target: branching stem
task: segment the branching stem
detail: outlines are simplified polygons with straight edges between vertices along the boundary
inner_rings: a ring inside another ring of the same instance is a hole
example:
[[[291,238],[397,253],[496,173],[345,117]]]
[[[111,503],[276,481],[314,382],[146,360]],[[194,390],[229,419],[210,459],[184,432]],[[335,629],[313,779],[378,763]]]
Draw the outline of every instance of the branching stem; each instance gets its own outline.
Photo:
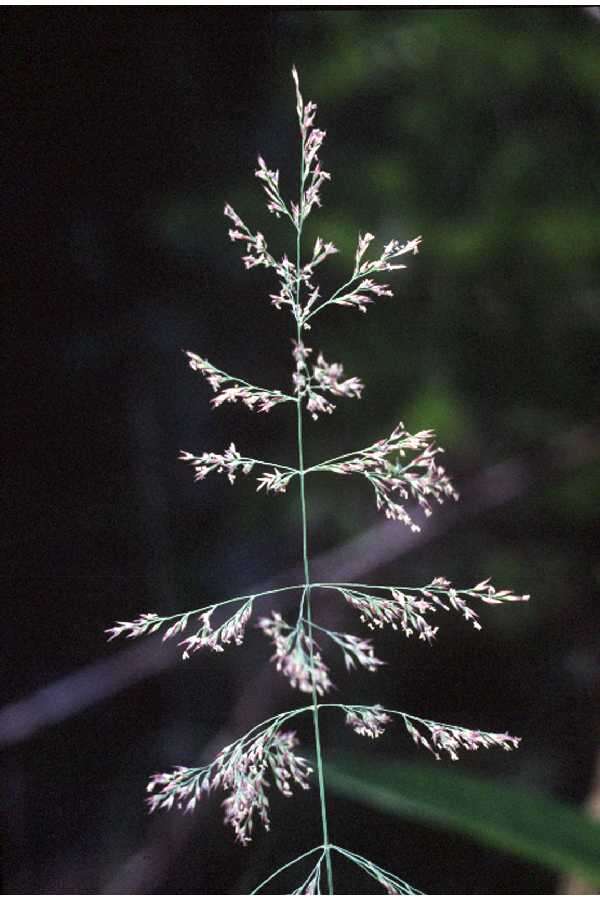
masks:
[[[251,892],[251,895],[255,895],[267,884],[279,874],[317,851],[323,849],[322,844],[304,853],[277,869],[277,870],[265,879]]]
[[[191,616],[202,613],[209,610],[217,609],[221,607],[246,600],[258,598],[288,591],[299,590],[303,589],[305,585],[292,585],[288,586],[249,594],[241,595],[216,603],[181,613],[181,612],[166,616],[161,616],[160,620],[162,623],[174,620],[179,619],[184,615]]]

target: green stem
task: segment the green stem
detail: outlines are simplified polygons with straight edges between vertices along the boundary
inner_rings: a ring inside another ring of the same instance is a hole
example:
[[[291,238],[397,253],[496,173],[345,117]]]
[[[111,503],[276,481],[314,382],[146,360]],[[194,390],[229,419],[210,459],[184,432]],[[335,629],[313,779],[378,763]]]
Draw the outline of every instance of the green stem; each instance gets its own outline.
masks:
[[[240,460],[243,462],[251,462],[256,465],[271,467],[282,470],[299,474],[297,470],[292,467],[287,466],[279,463],[251,458],[244,458],[244,457]],[[296,399],[294,397],[294,402]]]
[[[211,609],[216,609],[220,607],[245,600],[254,599],[261,597],[288,591],[303,589],[305,585],[293,585],[280,588],[250,594],[242,595],[197,609],[187,611],[183,613],[177,613],[163,617],[159,617],[158,621],[162,624],[166,622],[181,618],[185,615],[190,616],[196,615]]]
[[[312,711],[312,706],[305,706],[307,707],[298,708],[294,710],[289,710],[284,713],[277,714],[254,726],[240,739],[242,743],[250,743],[255,739],[250,736],[262,728],[272,723],[272,727],[276,729],[292,718],[305,712]]]
[[[322,848],[320,845],[306,852],[280,867],[273,873],[261,882],[251,893],[253,895],[257,894],[261,889],[279,874],[301,860],[309,856]]]
[[[350,457],[356,456],[356,457],[360,456],[370,450],[374,449],[375,445],[373,444],[365,448],[348,452],[322,462],[313,466],[306,470],[307,473],[321,471],[326,467],[344,460]]]
[[[302,411],[300,400],[297,402],[297,433],[299,465],[303,558],[305,584],[302,603],[305,608],[305,616],[308,626],[311,671],[313,667],[313,659],[312,622],[310,592],[310,571],[308,551],[307,521],[306,500],[304,478]],[[321,812],[323,843],[325,854],[328,885],[328,893],[333,894],[333,880],[329,839],[325,789],[319,721],[319,705],[314,676],[312,682],[312,709],[317,769]]]
[[[322,827],[323,847],[326,863],[328,894],[334,894],[333,878],[329,837],[319,720],[319,705],[314,675],[311,607],[310,594],[310,572],[308,548],[307,511],[306,505],[303,430],[301,397],[299,395],[296,399],[297,426],[298,472],[300,484],[301,521],[304,575],[305,584],[301,604],[301,614],[305,606],[308,626],[312,691],[312,711]],[[301,239],[303,219],[303,193],[305,177],[304,164],[304,147],[303,147],[300,179],[299,218],[297,230],[296,251],[296,302],[297,342],[302,340],[302,327],[300,305],[301,267]]]

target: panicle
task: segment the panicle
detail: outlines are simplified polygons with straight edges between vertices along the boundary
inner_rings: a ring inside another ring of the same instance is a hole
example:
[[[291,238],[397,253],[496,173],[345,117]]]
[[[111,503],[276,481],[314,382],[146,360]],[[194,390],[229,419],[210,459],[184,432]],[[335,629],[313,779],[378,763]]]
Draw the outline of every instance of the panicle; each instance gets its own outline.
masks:
[[[264,413],[268,412],[276,405],[289,399],[282,395],[278,395],[274,392],[251,388],[234,384],[234,385],[221,391],[211,402],[212,407],[217,407],[225,403],[232,403],[241,402],[252,410],[256,409],[260,413]]]
[[[376,237],[372,234],[368,232],[363,236],[359,231],[357,248],[355,256],[355,263],[354,274],[358,274],[360,270],[361,262],[364,255],[371,243]]]
[[[488,578],[469,589],[456,588],[442,576],[420,588],[317,583],[311,586],[307,573],[304,584],[239,597],[184,614],[164,617],[147,612],[130,622],[120,621],[106,631],[110,640],[122,635],[132,639],[164,629],[163,641],[182,634],[194,615],[200,624],[196,632],[179,641],[184,660],[204,647],[220,653],[228,644],[242,645],[256,598],[284,591],[303,589],[296,626],[289,625],[277,611],[259,619],[257,627],[271,640],[276,667],[295,689],[321,697],[334,686],[313,632],[322,632],[341,650],[347,670],[360,667],[374,673],[383,665],[369,639],[326,629],[304,615],[304,602],[312,588],[338,591],[371,630],[388,626],[431,644],[438,631],[430,621],[438,610],[453,610],[480,630],[477,600],[489,605],[528,600],[528,596],[495,589]],[[311,770],[307,760],[295,753],[298,742],[295,732],[282,729],[293,716],[326,707],[343,710],[346,723],[358,734],[376,740],[395,716],[401,718],[410,737],[440,759],[443,752],[456,761],[459,751],[495,747],[510,751],[518,746],[520,738],[434,722],[376,705],[319,704],[277,714],[221,750],[210,764],[197,769],[184,766],[151,776],[147,787],[149,811],[176,807],[190,813],[202,798],[220,788],[224,793],[224,818],[242,845],[250,842],[257,819],[267,831],[270,827],[269,789],[273,786],[287,798],[296,786],[308,790]],[[316,104],[302,97],[297,69],[292,69],[301,142],[301,182],[298,200],[288,204],[281,194],[279,173],[259,155],[255,174],[265,192],[268,212],[291,220],[297,232],[296,263],[285,255],[275,260],[261,231],[253,232],[228,203],[223,212],[230,221],[229,238],[245,246],[244,267],[274,269],[280,291],[269,296],[275,308],[289,307],[300,332],[311,329],[309,321],[329,304],[354,308],[364,313],[377,298],[394,296],[388,284],[380,283],[375,276],[406,267],[400,257],[418,253],[422,237],[406,241],[391,240],[373,255],[374,234],[359,233],[351,278],[325,300],[313,280],[316,267],[338,251],[334,244],[317,236],[309,262],[300,261],[301,229],[314,207],[321,205],[321,188],[331,177],[318,158],[327,133],[315,126]],[[444,450],[436,445],[434,431],[424,430],[411,435],[400,422],[390,435],[361,450],[344,454],[304,470],[242,456],[233,442],[222,453],[181,451],[180,458],[191,465],[198,481],[215,472],[225,475],[230,483],[260,467],[256,490],[283,494],[294,476],[318,471],[362,475],[373,487],[377,507],[390,519],[399,521],[415,532],[421,530],[404,504],[412,500],[429,517],[434,504],[459,497],[438,458]],[[342,363],[329,362],[298,339],[293,342],[293,395],[258,387],[223,371],[195,353],[185,350],[190,367],[204,375],[213,391],[212,407],[236,402],[262,414],[287,401],[305,407],[314,420],[336,409],[332,398],[361,398],[365,386],[358,377],[346,377]],[[359,867],[390,894],[420,894],[396,876],[362,857],[328,842],[324,831],[324,843],[282,867],[276,873],[320,850],[317,862],[294,894],[321,894],[321,866],[334,850]],[[217,625],[213,620],[229,602],[239,604],[234,613]],[[306,528],[305,503],[302,495],[303,519]]]
[[[360,312],[367,313],[367,306],[374,302],[377,297],[386,296],[394,296],[388,285],[383,285],[375,282],[371,279],[364,279],[350,292],[336,297],[332,302],[337,305],[354,307],[358,308]]]
[[[470,622],[476,630],[481,630],[478,613],[469,605],[468,600],[472,599],[491,604],[499,604],[503,602],[526,602],[530,595],[517,595],[507,590],[497,591],[488,579],[473,588],[454,588],[447,579],[439,577],[426,586],[409,589],[393,587],[360,588],[341,584],[328,586],[339,592],[349,604],[359,612],[361,620],[372,630],[389,624],[396,631],[399,627],[408,638],[415,634],[421,639],[431,644],[439,629],[432,626],[426,617],[440,610],[459,612],[465,620]]]
[[[469,591],[470,596],[477,596],[482,602],[493,605],[505,602],[527,602],[530,598],[529,594],[518,595],[509,590],[504,589],[499,591],[494,588],[490,583],[489,578],[481,582]]]
[[[395,239],[386,244],[382,252],[378,258],[372,261],[363,261],[364,254],[374,239],[374,235],[367,233],[363,236],[359,233],[358,243],[355,258],[354,276],[365,275],[375,272],[387,271],[404,268],[403,264],[393,264],[392,260],[408,253],[417,254],[422,240],[421,236],[403,243]]]
[[[322,262],[330,255],[338,253],[338,250],[332,242],[324,242],[319,236],[314,244],[312,260],[303,267],[303,271],[306,276],[311,276],[314,268]]]
[[[315,470],[335,472],[342,475],[361,474],[371,483],[375,493],[377,509],[383,509],[387,518],[399,521],[406,525],[415,533],[421,530],[403,505],[397,502],[396,497],[405,500],[414,498],[427,517],[432,513],[431,500],[441,504],[447,497],[458,501],[458,495],[443,467],[437,464],[437,455],[443,452],[443,448],[434,446],[434,432],[430,430],[418,432],[414,435],[408,433],[401,422],[388,437],[364,449],[315,466]],[[404,464],[400,461],[408,451],[418,451],[416,456]]]
[[[337,397],[356,398],[360,399],[365,386],[358,377],[344,378],[344,369],[342,363],[328,363],[321,352],[318,356],[316,363],[312,365],[312,373],[307,361],[313,350],[304,345],[302,341],[293,341],[294,346],[293,354],[296,365],[296,369],[293,375],[294,391],[296,396],[305,399],[306,408],[315,421],[321,413],[331,414],[335,408],[335,404],[323,396],[323,392],[331,394]]]
[[[184,648],[183,659],[188,659],[191,654],[206,647],[216,652],[223,652],[223,645],[234,643],[238,646],[242,645],[245,635],[245,630],[252,613],[254,597],[251,597],[229,618],[217,628],[210,623],[216,607],[212,607],[198,616],[202,626],[195,634],[188,637],[178,644]]]
[[[195,481],[202,480],[209,474],[215,471],[220,474],[226,474],[230,483],[234,484],[238,474],[248,475],[259,461],[251,458],[242,457],[236,449],[232,442],[228,449],[222,454],[207,452],[197,456],[187,451],[180,451],[179,459],[190,463],[195,471]],[[266,492],[281,493],[285,492],[290,480],[297,474],[296,470],[282,467],[282,472],[276,465],[273,471],[267,471],[257,478],[257,492],[264,488]]]
[[[302,144],[302,188],[299,204],[291,203],[292,218],[297,228],[300,228],[314,206],[321,206],[320,190],[324,182],[331,180],[331,175],[322,169],[318,154],[327,133],[314,127],[314,122],[317,106],[311,100],[305,104],[300,91],[298,73],[294,66],[292,73],[296,89],[297,113],[300,128]]]
[[[202,480],[209,474],[215,471],[220,474],[226,474],[231,485],[235,482],[237,474],[241,473],[245,475],[249,474],[254,466],[255,461],[241,456],[232,442],[224,453],[204,452],[199,457],[187,451],[180,451],[179,459],[189,463],[195,471],[195,481]]]
[[[117,637],[124,636],[130,639],[134,638],[157,631],[161,624],[161,620],[157,613],[143,613],[135,621],[120,621],[110,628],[104,630],[110,636],[106,639],[110,642]]]
[[[311,261],[298,269],[290,261],[285,254],[275,266],[275,271],[279,278],[280,288],[279,293],[270,295],[271,302],[278,310],[287,305],[303,330],[311,330],[308,321],[318,303],[320,293],[319,288],[312,283],[314,269],[329,256],[338,252],[333,244],[317,237]]]
[[[271,294],[270,298],[275,309],[280,309],[284,306],[289,306],[293,314],[297,319],[300,314],[300,308],[297,301],[296,295],[297,277],[296,269],[285,254],[280,261],[276,264],[275,270],[280,282],[280,290],[279,294]]]
[[[304,790],[309,788],[308,777],[312,771],[305,759],[294,754],[293,748],[299,743],[294,732],[276,732],[272,735],[261,735],[246,749],[236,754],[232,762],[231,756],[224,755],[216,760],[217,770],[216,783],[231,792],[222,805],[225,811],[224,822],[232,826],[238,840],[244,845],[250,842],[253,829],[253,817],[257,813],[266,831],[270,830],[269,803],[266,793],[268,785],[267,774],[271,774],[278,789],[284,796],[291,798],[293,781]]]
[[[368,737],[372,739],[376,739],[384,733],[386,725],[391,721],[391,717],[384,711],[383,706],[376,705],[371,707],[353,706],[343,706],[343,709],[346,713],[346,724],[350,726],[359,735]]]
[[[227,604],[223,603],[206,608],[197,617],[202,626],[196,633],[179,642],[184,649],[182,655],[183,659],[188,659],[191,653],[206,647],[218,652],[223,652],[223,645],[234,643],[239,646],[243,642],[246,625],[252,614],[254,596],[250,595],[234,614],[217,626],[211,622],[216,609]],[[120,636],[134,638],[159,631],[165,625],[169,623],[162,637],[163,642],[181,634],[187,628],[190,618],[195,613],[189,612],[179,616],[171,616],[161,617],[154,613],[145,613],[132,622],[119,622],[107,631],[110,640]]]
[[[518,747],[521,739],[504,733],[493,733],[442,724],[403,715],[406,729],[416,744],[424,747],[434,754],[437,760],[441,759],[440,752],[446,752],[454,762],[458,759],[458,750],[464,750],[473,751],[495,747],[509,751]],[[429,735],[426,737],[418,726],[419,726]]]
[[[265,473],[257,479],[258,485],[257,492],[264,488],[267,493],[285,493],[289,483],[295,473],[286,471],[284,472],[275,467],[274,471]]]
[[[185,803],[185,812],[191,812],[204,794],[208,794],[211,788],[210,777],[210,766],[201,769],[182,766],[175,766],[172,772],[158,773],[151,776],[146,789],[151,796],[147,800],[149,811],[153,812],[160,808],[171,809],[174,805],[179,809],[183,809]]]
[[[375,236],[367,232],[364,236],[359,233],[353,276],[341,292],[337,292],[331,297],[330,302],[336,305],[354,307],[365,313],[368,306],[378,297],[394,295],[388,285],[376,282],[369,276],[377,273],[406,268],[406,265],[390,262],[394,259],[407,253],[417,253],[421,238],[417,238],[404,243],[394,240],[387,244],[378,259],[363,261],[363,258]]]
[[[329,671],[322,658],[319,647],[313,637],[309,637],[301,622],[294,628],[284,621],[279,613],[272,612],[271,617],[264,617],[259,620],[258,626],[266,636],[271,638],[274,649],[274,653],[271,659],[276,662],[276,667],[288,680],[293,688],[297,688],[304,693],[312,693],[313,683],[317,693],[321,696],[329,690],[333,685],[329,676]]]
[[[394,630],[401,629],[408,638],[415,632],[420,639],[430,643],[435,638],[438,628],[434,628],[424,619],[423,612],[434,611],[435,607],[426,601],[404,593],[394,588],[389,589],[390,596],[381,597],[367,592],[340,586],[340,591],[345,600],[358,611],[362,622],[368,625],[369,629],[382,628],[389,623]]]
[[[316,365],[313,366],[313,382],[322,390],[330,392],[336,396],[354,398],[360,398],[365,385],[359,379],[355,377],[344,379],[344,370],[341,363],[327,363],[322,353],[319,353]]]
[[[279,172],[275,171],[269,170],[263,158],[259,154],[258,159],[258,168],[255,173],[256,177],[263,182],[263,187],[268,198],[267,209],[279,219],[282,215],[290,216],[289,211],[280,193],[279,184]]]
[[[253,234],[231,206],[227,204],[224,209],[224,214],[234,223],[234,228],[229,230],[229,236],[232,242],[239,241],[246,244],[246,256],[241,257],[245,268],[250,269],[261,265],[267,268],[276,268],[276,262],[268,251],[266,240],[260,231]]]
[[[294,398],[281,392],[258,387],[228,374],[217,368],[207,360],[189,351],[184,351],[188,359],[189,365],[192,370],[200,372],[207,380],[216,396],[211,400],[211,406],[218,407],[225,403],[232,403],[241,402],[250,409],[263,413],[269,412],[274,406],[286,402],[291,402]]]
[[[312,770],[305,759],[293,753],[298,741],[294,732],[277,730],[277,722],[250,739],[248,735],[223,749],[209,766],[201,768],[176,767],[172,773],[162,773],[152,776],[146,789],[151,795],[148,801],[150,811],[174,806],[191,813],[203,795],[219,788],[229,794],[223,803],[225,823],[232,826],[238,840],[244,845],[250,842],[256,814],[267,831],[270,827],[269,801],[266,793],[271,775],[278,790],[286,797],[292,796],[292,783],[298,784],[303,789],[309,789],[308,778]]]
[[[376,657],[373,645],[371,641],[351,634],[335,632],[325,628],[318,626],[342,651],[345,665],[347,670],[352,670],[358,665],[370,672],[375,672],[382,666],[386,664],[383,661]]]
[[[452,760],[458,760],[458,750],[472,751],[496,747],[509,751],[518,747],[520,738],[510,736],[506,733],[493,733],[434,722],[392,710],[387,710],[378,704],[373,706],[343,705],[342,709],[346,714],[346,723],[358,734],[373,738],[379,737],[394,716],[402,718],[407,731],[417,745],[425,746],[439,761],[441,752],[446,752]]]

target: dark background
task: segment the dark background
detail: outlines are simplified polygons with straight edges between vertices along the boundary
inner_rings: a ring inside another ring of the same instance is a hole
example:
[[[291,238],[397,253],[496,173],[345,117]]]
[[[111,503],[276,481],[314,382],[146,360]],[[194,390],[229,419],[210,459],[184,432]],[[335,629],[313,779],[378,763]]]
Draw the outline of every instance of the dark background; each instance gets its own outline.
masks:
[[[334,674],[340,700],[392,703],[422,716],[524,736],[519,752],[468,754],[455,766],[582,805],[590,788],[600,725],[597,511],[600,494],[597,367],[599,330],[598,17],[592,8],[433,9],[127,8],[4,8],[1,46],[5,88],[2,216],[8,279],[3,296],[7,459],[3,481],[7,519],[3,619],[5,651],[0,737],[6,748],[1,804],[6,816],[5,891],[16,893],[246,893],[271,870],[320,840],[315,790],[289,801],[273,797],[273,830],[243,850],[222,825],[218,798],[190,817],[145,814],[144,791],[149,773],[207,759],[249,726],[298,700],[275,671],[265,667],[268,645],[252,628],[243,647],[181,663],[173,647],[152,641],[104,643],[103,628],[146,611],[176,612],[236,595],[276,575],[281,585],[300,555],[296,496],[256,496],[252,480],[192,483],[191,472],[176,461],[178,449],[221,450],[233,439],[246,454],[294,464],[294,428],[287,406],[260,418],[237,406],[209,412],[209,389],[185,364],[182,347],[206,356],[218,366],[260,384],[289,389],[291,321],[267,301],[274,284],[264,271],[244,273],[222,214],[225,200],[283,251],[285,227],[267,214],[253,173],[257,151],[282,172],[284,188],[296,183],[297,147],[291,64],[300,69],[305,98],[319,102],[318,124],[329,132],[321,157],[334,178],[308,228],[342,249],[322,270],[324,290],[336,286],[350,267],[359,228],[386,240],[424,235],[423,252],[393,278],[397,297],[378,301],[367,317],[343,308],[320,318],[309,343],[367,382],[364,401],[342,401],[335,414],[308,428],[309,462],[373,442],[402,418],[410,430],[435,427],[463,501],[437,513],[416,542],[398,525],[383,531],[367,485],[325,476],[309,484],[312,553],[337,549],[356,565],[351,541],[366,530],[384,550],[385,564],[360,556],[366,581],[419,585],[440,574],[466,586],[484,578],[533,596],[529,606],[484,607],[482,633],[447,615],[433,648],[384,631],[376,645],[391,665],[379,676]],[[333,840],[365,854],[430,893],[544,893],[556,889],[554,875],[444,832],[397,821],[331,798]],[[398,727],[375,745],[356,737],[333,717],[324,720],[325,754],[365,750],[386,758],[414,758],[412,744]],[[326,608],[322,615],[357,630],[353,612]],[[339,890],[370,890],[339,866]]]

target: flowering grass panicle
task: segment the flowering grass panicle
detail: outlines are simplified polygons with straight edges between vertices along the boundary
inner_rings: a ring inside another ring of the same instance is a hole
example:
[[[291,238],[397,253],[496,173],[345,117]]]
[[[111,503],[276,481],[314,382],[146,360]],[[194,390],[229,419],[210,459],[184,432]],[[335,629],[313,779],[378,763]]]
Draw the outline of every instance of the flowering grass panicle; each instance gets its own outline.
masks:
[[[271,618],[265,617],[261,618],[258,625],[265,635],[271,638],[274,648],[272,659],[276,663],[276,667],[288,680],[292,687],[306,693],[315,692],[321,696],[327,692],[332,686],[328,668],[323,661],[318,644],[306,630],[303,623],[293,627],[286,623],[278,612],[273,612]]]
[[[391,717],[385,712],[381,706],[376,705],[370,708],[364,707],[342,707],[346,713],[346,724],[350,726],[357,734],[374,739],[382,735],[385,731],[385,726],[391,721]]]
[[[176,807],[190,813],[203,795],[220,788],[229,794],[223,802],[226,823],[231,825],[239,842],[246,845],[251,839],[256,814],[267,831],[270,827],[269,812],[269,801],[267,796],[268,776],[272,776],[278,790],[286,797],[292,797],[292,781],[304,789],[309,789],[308,777],[312,771],[305,759],[294,754],[298,741],[294,732],[282,732],[272,725],[250,739],[246,737],[222,749],[211,765],[201,768],[175,767],[172,773],[160,773],[152,776],[146,788],[151,795],[148,800],[150,810]]]
[[[259,267],[272,270],[279,288],[269,296],[273,308],[290,312],[295,327],[292,339],[291,393],[255,385],[224,371],[195,352],[185,350],[190,368],[204,376],[213,392],[211,407],[240,403],[252,412],[267,413],[292,402],[295,412],[297,465],[293,466],[243,456],[232,442],[224,452],[182,450],[179,458],[193,467],[195,482],[215,473],[225,475],[230,483],[257,470],[257,491],[275,495],[285,493],[293,482],[298,485],[303,582],[240,596],[177,614],[144,613],[131,621],[120,621],[107,630],[110,639],[162,633],[162,640],[177,639],[185,660],[204,648],[216,652],[243,642],[255,609],[287,592],[298,596],[297,615],[293,624],[287,623],[277,609],[262,610],[255,625],[272,642],[272,662],[293,688],[308,696],[309,704],[278,713],[220,751],[212,762],[197,769],[183,766],[152,776],[148,784],[149,810],[177,808],[191,813],[204,796],[218,789],[224,791],[224,819],[244,846],[251,841],[257,819],[267,831],[270,827],[269,791],[274,787],[288,799],[296,786],[306,791],[314,773],[323,842],[282,865],[252,891],[257,894],[287,869],[301,872],[294,894],[334,893],[334,858],[352,864],[390,895],[422,893],[372,861],[331,841],[319,717],[332,712],[344,713],[346,724],[358,735],[376,740],[399,718],[413,741],[440,759],[443,753],[456,761],[459,752],[490,748],[515,749],[520,740],[505,733],[495,733],[435,722],[381,706],[323,702],[333,688],[332,665],[323,647],[334,651],[349,671],[359,666],[374,674],[384,664],[371,637],[330,630],[318,622],[319,600],[333,594],[357,613],[360,621],[371,633],[386,626],[431,645],[440,627],[432,621],[441,612],[456,612],[479,631],[481,606],[526,601],[528,596],[495,589],[488,578],[471,588],[455,588],[447,578],[437,577],[422,587],[312,582],[310,568],[306,482],[315,473],[362,476],[374,490],[376,505],[386,517],[418,532],[436,505],[459,497],[439,458],[442,452],[431,429],[410,433],[401,422],[391,433],[366,447],[308,466],[305,461],[304,416],[332,415],[339,399],[360,399],[365,387],[359,376],[347,377],[342,362],[329,363],[322,351],[315,352],[303,342],[317,315],[330,305],[366,312],[377,299],[393,297],[391,286],[377,279],[406,269],[406,259],[420,251],[421,237],[390,240],[376,251],[372,232],[359,233],[352,271],[338,289],[324,296],[315,280],[316,269],[338,251],[332,242],[319,237],[303,260],[303,227],[308,215],[322,204],[321,191],[331,177],[318,158],[327,133],[315,126],[316,105],[303,99],[296,69],[292,69],[300,137],[299,196],[289,201],[281,193],[279,173],[259,155],[255,174],[266,194],[268,211],[288,224],[293,236],[291,253],[275,258],[263,234],[248,227],[229,203],[225,205],[230,240],[243,246],[242,262],[247,271]],[[295,752],[299,740],[287,724],[303,714],[313,718],[315,768]]]

